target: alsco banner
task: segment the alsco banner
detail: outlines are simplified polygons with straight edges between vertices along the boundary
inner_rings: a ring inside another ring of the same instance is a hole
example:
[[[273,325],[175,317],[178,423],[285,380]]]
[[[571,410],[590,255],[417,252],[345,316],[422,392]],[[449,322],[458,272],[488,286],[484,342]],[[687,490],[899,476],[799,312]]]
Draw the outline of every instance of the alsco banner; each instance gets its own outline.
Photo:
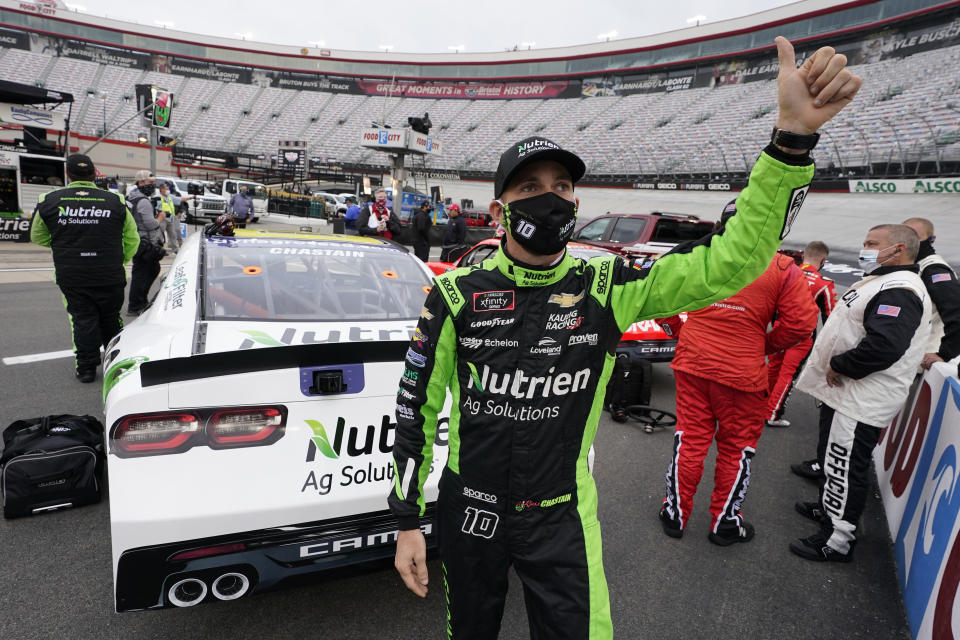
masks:
[[[925,640],[960,637],[960,622],[955,613],[960,603],[957,598],[960,584],[960,471],[960,383],[956,376],[956,363],[937,363],[925,374],[900,413],[884,431],[873,456],[892,541],[907,616],[913,638]]]
[[[925,179],[897,179],[893,180],[877,179],[848,180],[850,193],[860,193],[905,194],[923,193],[960,194],[960,177],[949,177],[947,178]]]
[[[356,83],[361,92],[370,95],[391,95],[401,97],[459,99],[510,99],[571,97],[578,97],[580,93],[579,83],[560,81],[489,83],[424,82],[358,80]],[[569,89],[573,91],[573,96],[566,95]]]

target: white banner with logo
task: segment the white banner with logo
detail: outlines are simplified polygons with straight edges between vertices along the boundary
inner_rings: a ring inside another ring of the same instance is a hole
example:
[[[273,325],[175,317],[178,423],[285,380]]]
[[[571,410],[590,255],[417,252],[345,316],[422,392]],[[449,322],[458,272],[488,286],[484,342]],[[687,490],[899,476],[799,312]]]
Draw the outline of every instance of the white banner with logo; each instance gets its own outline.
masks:
[[[919,639],[950,638],[960,637],[960,601],[957,597],[960,584],[960,435],[960,382],[957,377],[957,363],[939,363],[926,373],[901,412],[884,432],[873,456],[894,548],[898,574],[912,636]]]
[[[0,124],[11,125],[18,125],[57,130],[65,130],[65,111],[49,111],[26,105],[13,104],[0,102]]]
[[[946,178],[905,179],[885,180],[870,179],[856,180],[848,180],[849,189],[851,193],[877,193],[890,194],[937,193],[960,194],[960,177],[948,177]]]

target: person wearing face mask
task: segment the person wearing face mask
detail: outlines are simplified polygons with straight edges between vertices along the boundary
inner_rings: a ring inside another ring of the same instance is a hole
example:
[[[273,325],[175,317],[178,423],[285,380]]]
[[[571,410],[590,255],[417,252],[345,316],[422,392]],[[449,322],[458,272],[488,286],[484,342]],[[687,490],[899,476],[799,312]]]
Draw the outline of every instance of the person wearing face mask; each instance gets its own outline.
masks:
[[[865,276],[846,291],[819,334],[796,386],[821,402],[817,459],[825,475],[820,485],[819,502],[797,502],[796,511],[820,523],[818,532],[790,543],[790,551],[812,561],[850,562],[856,540],[855,532],[869,492],[871,457],[881,432],[903,406],[930,335],[931,303],[915,263],[920,241],[915,231],[908,226],[887,224],[874,227],[867,234],[859,260]]]
[[[564,249],[576,225],[579,202],[573,187],[587,170],[580,157],[537,135],[514,143],[500,155],[489,214],[507,230],[496,254],[480,263],[436,276],[408,350],[397,399],[393,486],[387,500],[398,525],[395,565],[407,588],[420,597],[427,595],[426,542],[420,526],[438,532],[449,639],[492,639],[498,636],[511,565],[523,585],[531,639],[607,639],[613,634],[597,516],[597,491],[587,462],[622,333],[631,323],[697,309],[731,296],[763,273],[798,213],[814,171],[808,152],[816,143],[815,131],[848,104],[862,84],[831,47],[821,48],[798,69],[791,44],[783,37],[776,40],[780,60],[778,125],[738,200],[739,211],[722,232],[678,247],[648,267],[614,256],[577,260]],[[448,387],[451,391],[447,463],[441,475],[435,522],[425,519],[427,500],[424,491],[431,468],[439,414],[446,409]]]
[[[127,316],[139,316],[147,307],[149,290],[160,271],[160,262],[165,254],[163,247],[164,237],[162,224],[166,217],[162,211],[155,215],[155,208],[151,201],[156,189],[155,177],[149,170],[141,170],[135,175],[136,185],[127,195],[127,203],[133,215],[141,241],[137,252],[132,259],[132,270],[128,302]]]
[[[935,240],[934,226],[931,221],[923,218],[910,218],[902,223],[913,229],[921,239],[917,259],[921,277],[933,304],[933,319],[930,340],[921,364],[922,368],[927,369],[935,362],[951,361],[960,356],[960,284],[956,273],[944,259],[936,253],[933,245]]]
[[[387,195],[385,189],[377,189],[374,194],[374,201],[361,211],[357,219],[357,230],[359,235],[366,235],[377,236],[391,239],[400,229],[400,222],[394,214],[387,208]]]
[[[769,393],[766,426],[775,427],[789,427],[791,422],[783,418],[786,402],[796,377],[813,344],[815,333],[815,329],[809,337],[798,344],[785,350],[768,354],[768,375]],[[803,251],[803,262],[799,267],[803,274],[810,293],[820,312],[821,319],[825,323],[837,301],[837,296],[834,281],[821,275],[820,271],[823,267],[829,254],[829,250],[826,244],[820,241],[814,241],[807,244]]]

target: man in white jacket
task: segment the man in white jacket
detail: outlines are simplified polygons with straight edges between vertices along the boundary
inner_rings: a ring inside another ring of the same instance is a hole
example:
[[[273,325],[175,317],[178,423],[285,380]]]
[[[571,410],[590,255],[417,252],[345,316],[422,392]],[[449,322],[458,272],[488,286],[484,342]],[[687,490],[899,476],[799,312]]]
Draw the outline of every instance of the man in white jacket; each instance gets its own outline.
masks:
[[[825,474],[818,503],[798,502],[797,511],[821,523],[817,534],[791,542],[790,551],[808,560],[848,562],[852,557],[856,529],[867,498],[871,455],[883,427],[889,424],[906,399],[916,371],[922,360],[930,332],[931,304],[915,263],[920,240],[915,231],[903,225],[878,225],[868,232],[859,258],[865,277],[848,289],[823,327],[796,386],[822,402],[817,456]]]

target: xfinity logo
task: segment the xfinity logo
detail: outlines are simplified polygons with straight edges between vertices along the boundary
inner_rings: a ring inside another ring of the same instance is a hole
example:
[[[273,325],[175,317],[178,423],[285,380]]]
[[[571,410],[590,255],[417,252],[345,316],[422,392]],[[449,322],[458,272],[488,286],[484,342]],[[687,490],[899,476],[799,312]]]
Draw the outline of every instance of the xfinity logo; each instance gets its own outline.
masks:
[[[468,362],[474,387],[481,392],[499,395],[507,395],[518,399],[522,398],[531,399],[535,397],[546,398],[568,395],[585,389],[589,381],[591,372],[589,368],[584,368],[572,374],[565,372],[555,374],[556,367],[550,367],[546,376],[529,376],[519,369],[511,373],[495,373],[485,363],[480,373],[474,364]]]

